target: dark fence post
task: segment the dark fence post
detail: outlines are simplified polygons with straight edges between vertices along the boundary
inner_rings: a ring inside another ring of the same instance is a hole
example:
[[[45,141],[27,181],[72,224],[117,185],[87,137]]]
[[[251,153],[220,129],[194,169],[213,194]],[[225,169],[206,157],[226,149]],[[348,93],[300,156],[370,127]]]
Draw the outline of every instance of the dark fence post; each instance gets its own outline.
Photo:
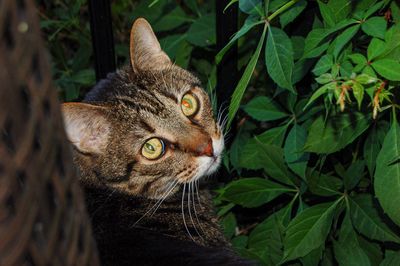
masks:
[[[238,74],[237,65],[238,63],[237,46],[236,42],[225,55],[220,63],[217,67],[217,93],[218,105],[228,106],[231,97],[238,80]],[[217,41],[217,51],[221,50],[229,41],[232,36],[237,32],[238,22],[238,10],[237,3],[228,8],[224,14],[223,10],[230,1],[228,0],[216,0],[216,19]]]
[[[114,42],[112,28],[112,23],[110,1],[108,0],[89,0],[90,26],[91,27],[92,43],[94,51],[95,65],[96,77],[97,81],[106,77],[109,72],[114,72],[116,68],[114,46]]]
[[[238,77],[237,63],[238,59],[237,52],[237,44],[235,43],[224,56],[217,68],[217,82],[218,104],[228,104],[236,85]],[[228,0],[217,0],[216,3],[217,41],[217,51],[221,50],[229,41],[233,34],[237,33],[238,19],[237,3],[228,8],[224,13],[224,9],[230,1]]]
[[[237,67],[238,63],[237,47],[237,43],[235,43],[224,56],[217,68],[217,100],[219,106],[228,107],[232,95],[238,80],[238,71]],[[217,42],[217,51],[220,51],[229,41],[232,36],[237,32],[238,22],[238,5],[235,4],[228,8],[224,14],[223,10],[230,1],[228,0],[216,0],[216,20]],[[219,181],[226,182],[231,179],[230,175],[226,169],[222,167],[219,173]],[[235,135],[235,124],[234,120],[229,134],[233,136]],[[229,147],[233,139],[233,137],[229,137],[225,145]],[[227,116],[227,111],[225,113]]]

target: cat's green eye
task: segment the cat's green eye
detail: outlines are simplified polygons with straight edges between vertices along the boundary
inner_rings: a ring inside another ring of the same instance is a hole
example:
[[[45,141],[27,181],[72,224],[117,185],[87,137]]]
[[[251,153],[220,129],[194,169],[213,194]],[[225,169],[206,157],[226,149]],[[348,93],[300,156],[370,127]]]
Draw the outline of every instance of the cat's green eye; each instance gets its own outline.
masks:
[[[181,107],[182,111],[185,116],[191,116],[195,114],[198,110],[198,101],[195,96],[189,93],[188,93],[184,95],[181,101]]]
[[[165,150],[164,142],[160,139],[156,138],[151,138],[143,145],[142,150],[142,155],[146,158],[151,160],[156,159],[163,155]]]

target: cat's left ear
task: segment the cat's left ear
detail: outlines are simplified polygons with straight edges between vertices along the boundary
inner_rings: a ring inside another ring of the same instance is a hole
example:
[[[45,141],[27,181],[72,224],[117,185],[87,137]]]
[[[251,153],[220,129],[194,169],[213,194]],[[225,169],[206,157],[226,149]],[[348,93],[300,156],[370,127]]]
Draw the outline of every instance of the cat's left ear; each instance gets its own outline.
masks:
[[[133,24],[131,29],[130,40],[130,51],[131,65],[134,71],[137,70],[159,70],[167,67],[172,64],[170,59],[166,53],[162,50],[160,44],[157,39],[149,23],[143,18],[138,18]]]
[[[111,131],[111,123],[107,117],[107,108],[84,103],[64,103],[62,106],[62,112],[64,120],[64,125],[69,141],[80,151],[84,153],[102,154],[109,142],[109,138]]]

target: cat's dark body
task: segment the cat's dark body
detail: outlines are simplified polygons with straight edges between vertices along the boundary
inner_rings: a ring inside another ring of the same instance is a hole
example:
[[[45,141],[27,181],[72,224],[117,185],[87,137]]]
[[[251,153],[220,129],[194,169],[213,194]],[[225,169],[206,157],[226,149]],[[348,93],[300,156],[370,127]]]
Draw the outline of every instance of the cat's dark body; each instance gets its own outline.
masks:
[[[215,173],[221,160],[224,143],[222,126],[214,118],[210,101],[196,77],[189,72],[173,64],[161,48],[149,24],[142,18],[134,23],[131,33],[131,65],[117,71],[94,87],[88,94],[83,103],[67,103],[62,105],[67,135],[74,148],[74,161],[80,171],[81,181],[87,188],[87,200],[101,257],[104,265],[250,265],[247,261],[240,259],[231,249],[224,237],[213,208],[211,196],[207,190],[195,191],[201,177]]]
[[[144,218],[139,225],[133,226],[134,224],[154,202],[146,199],[136,198],[105,189],[87,189],[89,212],[92,218],[95,236],[103,265],[254,265],[239,257],[234,253],[222,234],[207,191],[201,191],[202,208],[197,209],[198,218],[201,224],[202,230],[193,216],[197,229],[205,241],[199,239],[189,218],[186,217],[189,230],[197,242],[193,242],[186,231],[182,218],[181,209],[181,197],[177,195],[165,201],[152,217]]]

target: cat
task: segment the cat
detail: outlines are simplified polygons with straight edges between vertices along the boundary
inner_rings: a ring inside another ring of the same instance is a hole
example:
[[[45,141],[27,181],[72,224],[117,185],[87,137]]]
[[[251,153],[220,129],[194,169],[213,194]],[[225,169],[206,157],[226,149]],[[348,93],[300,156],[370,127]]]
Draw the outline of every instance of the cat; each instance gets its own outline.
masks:
[[[210,100],[206,92],[202,89],[199,79],[189,72],[175,65],[162,49],[149,23],[141,17],[132,24],[130,39],[130,65],[108,75],[107,79],[100,81],[86,96],[82,103],[63,103],[62,110],[66,132],[73,148],[74,161],[80,172],[80,179],[86,188],[88,208],[92,221],[100,255],[104,265],[249,265],[251,264],[235,255],[224,237],[213,209],[211,197],[207,189],[198,190],[200,178],[214,173],[219,166],[224,148],[223,126],[214,117]],[[183,187],[182,194],[178,193]]]

